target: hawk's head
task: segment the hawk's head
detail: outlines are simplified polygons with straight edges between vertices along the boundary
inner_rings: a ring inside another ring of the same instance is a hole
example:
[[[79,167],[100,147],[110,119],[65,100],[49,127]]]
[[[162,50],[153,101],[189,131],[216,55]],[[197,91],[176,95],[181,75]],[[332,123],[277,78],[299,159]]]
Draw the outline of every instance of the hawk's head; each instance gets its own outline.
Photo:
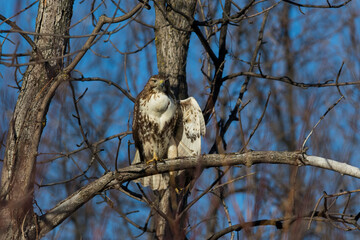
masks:
[[[151,77],[148,82],[150,90],[151,89],[152,89],[164,92],[168,90],[170,86],[169,80],[165,77],[160,75],[155,75]]]

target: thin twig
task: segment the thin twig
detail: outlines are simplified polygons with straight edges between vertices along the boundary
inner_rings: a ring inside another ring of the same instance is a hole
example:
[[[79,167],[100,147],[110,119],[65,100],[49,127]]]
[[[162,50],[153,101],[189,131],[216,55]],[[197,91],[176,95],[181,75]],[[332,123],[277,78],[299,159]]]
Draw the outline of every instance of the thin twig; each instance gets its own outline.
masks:
[[[92,165],[94,161],[94,157],[92,157],[90,163],[89,163],[87,168],[83,171],[81,169],[79,165],[71,158],[74,163],[79,170],[82,171],[81,173],[75,176],[70,179],[58,182],[56,182],[45,184],[36,184],[40,187],[47,187],[57,185],[68,183],[75,180],[76,179],[80,177],[85,175],[88,171]]]
[[[146,203],[162,217],[168,222],[169,222],[171,226],[173,222],[173,220],[171,219],[162,211],[155,205],[154,201],[151,201],[147,196],[140,185],[141,184],[136,183],[143,196]]]
[[[111,86],[111,85],[115,87],[119,90],[128,98],[133,102],[135,102],[135,98],[131,95],[131,93],[127,91],[120,86],[116,83],[110,80],[102,78],[97,77],[93,77],[87,78],[84,77],[80,78],[72,78],[69,80],[74,81],[95,81],[104,82]]]
[[[302,4],[288,0],[282,0],[285,2],[299,7],[312,8],[338,8],[342,7],[346,5],[353,0],[348,0],[342,3],[337,5],[333,5],[329,4],[329,1],[327,5],[318,5],[306,4]]]
[[[118,163],[117,165],[118,161],[119,152],[121,144],[121,139],[122,138],[118,137],[119,142],[118,143],[116,154],[115,161],[115,171],[118,171]]]
[[[150,230],[145,227],[142,227],[135,222],[133,221],[124,214],[121,210],[116,207],[115,206],[114,202],[106,195],[104,194],[99,195],[103,198],[105,203],[107,203],[110,208],[114,210],[125,220],[135,227],[144,232],[148,232],[152,233],[153,231]]]
[[[308,135],[305,139],[302,145],[301,151],[304,152],[305,146],[306,143],[312,134],[315,129],[323,119],[324,119],[328,112],[330,112],[344,97],[345,96],[341,96],[334,104],[327,109],[327,111],[323,114],[319,120],[312,129]]]
[[[313,88],[318,87],[316,88],[326,87],[339,86],[360,85],[360,81],[351,82],[337,83],[330,83],[328,82],[333,82],[335,80],[326,80],[325,82],[315,83],[308,83],[296,82],[294,81],[290,78],[286,76],[281,76],[279,77],[262,74],[251,72],[237,72],[239,73],[234,73],[226,76],[222,78],[222,81],[224,81],[232,79],[241,76],[248,76],[260,79],[264,79],[283,82],[291,85],[305,89],[309,88]]]
[[[336,86],[340,95],[345,98],[341,91],[339,86],[338,83],[339,78],[343,67],[344,66],[344,62],[342,62],[342,64],[338,72],[335,83],[336,83]]]
[[[138,48],[138,49],[133,51],[127,52],[123,52],[118,49],[114,43],[110,40],[111,45],[113,46],[116,51],[123,55],[127,55],[134,54],[139,52],[145,48],[156,39],[154,38],[152,38],[152,39],[148,41],[148,42],[143,45],[145,46],[139,47]]]
[[[315,215],[315,213],[318,211],[316,211],[321,201],[324,197],[324,195],[322,195],[318,200],[310,217],[310,219],[308,225],[308,229],[310,229],[310,226]]]
[[[221,202],[223,206],[224,210],[228,223],[229,227],[233,226],[232,225],[231,219],[229,213],[228,208],[226,204],[224,199],[221,199]],[[234,233],[232,230],[230,239],[233,240],[234,238]]]
[[[143,9],[144,5],[145,4],[141,3],[137,5],[132,9],[132,10],[125,14],[123,16],[110,18],[103,15],[101,16],[92,33],[98,33],[100,32],[104,24],[109,24],[107,28],[111,25],[108,23],[116,23],[121,22],[127,20],[137,13]],[[94,43],[98,41],[103,34],[100,34],[96,41],[95,37],[99,35],[97,34],[96,35],[89,37],[86,42],[81,49],[74,59],[63,71],[64,73],[68,73],[72,71],[83,57],[88,50]]]
[[[255,172],[254,172],[252,173],[251,173],[235,178],[228,181],[224,183],[220,184],[215,187],[211,189],[212,192],[219,188],[234,182],[249,176],[251,176],[255,174]]]
[[[51,162],[57,159],[65,157],[69,157],[69,156],[84,150],[90,147],[95,147],[105,142],[118,137],[123,138],[132,133],[131,131],[128,131],[124,132],[107,137],[96,142],[95,142],[88,147],[89,146],[82,147],[84,148],[77,149],[73,151],[66,153],[39,153],[39,155],[52,154],[60,155],[53,158],[42,161],[37,162],[37,164],[43,164]]]
[[[229,171],[230,167],[227,167],[225,171],[221,173],[219,177],[207,188],[197,197],[189,203],[186,207],[179,215],[179,219],[181,219],[182,216],[198,201],[206,194],[210,192],[213,187],[220,181],[225,174]]]
[[[0,23],[0,26],[5,22],[8,20],[9,20],[17,16],[30,8],[38,2],[40,0],[37,0],[35,1],[29,5],[25,7],[25,8],[21,10],[16,12],[17,13],[12,16],[11,17],[7,18]]]
[[[272,92],[269,92],[264,108],[262,113],[254,128],[245,144],[240,151],[241,152],[246,149],[247,146],[253,136],[260,125],[260,122],[261,124],[263,118],[265,115],[266,110],[270,99],[271,93]]]
[[[41,51],[37,48],[37,46],[33,41],[27,34],[21,33],[20,34],[29,44],[32,48],[33,50],[36,54],[37,60],[43,60],[44,58]],[[0,13],[0,20],[2,20],[7,24],[13,28],[17,30],[22,31],[22,29],[14,22],[13,22],[2,15]]]
[[[237,115],[240,107],[242,103],[243,98],[250,80],[250,76],[247,76],[244,82],[241,87],[238,98],[235,105],[230,114],[228,119],[220,131],[220,136],[222,140],[223,144],[225,144],[224,138],[226,132],[233,121],[238,120]],[[252,72],[255,66],[257,57],[261,46],[262,45],[263,35],[268,15],[268,13],[267,12],[264,16],[263,21],[261,27],[259,31],[258,39],[252,56],[248,72]],[[215,151],[215,142],[212,148],[211,147],[210,153],[216,152]],[[224,77],[220,80],[223,82]]]
[[[77,120],[80,131],[86,145],[90,151],[97,161],[102,167],[105,171],[106,172],[108,172],[109,171],[105,164],[104,163],[100,158],[97,151],[94,151],[90,143],[82,126],[81,118],[80,117],[80,113],[78,107],[78,101],[75,97],[75,89],[72,83],[70,82],[69,82],[72,93],[72,96],[76,113],[77,115],[75,116]],[[80,96],[83,97],[83,96],[84,95]]]

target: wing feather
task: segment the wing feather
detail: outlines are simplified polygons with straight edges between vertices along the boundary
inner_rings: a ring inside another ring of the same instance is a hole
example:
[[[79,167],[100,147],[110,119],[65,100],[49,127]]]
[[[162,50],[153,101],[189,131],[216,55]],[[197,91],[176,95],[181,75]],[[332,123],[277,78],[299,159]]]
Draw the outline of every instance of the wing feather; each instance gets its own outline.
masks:
[[[204,136],[206,132],[206,128],[201,109],[194,97],[190,97],[184,100],[181,100],[178,106],[180,111],[178,121],[175,130],[176,134],[172,144],[170,144],[168,151],[168,157],[171,158],[185,156],[195,156],[201,154],[201,136]],[[168,173],[163,173],[134,180],[134,182],[140,182],[144,187],[149,186],[154,190],[161,190],[169,188],[170,174]],[[177,184],[184,187],[188,181],[183,179],[192,179],[192,174],[188,173],[185,171],[178,171],[175,175]],[[137,150],[132,164],[141,163],[140,154],[138,150]]]
[[[178,156],[192,156],[201,154],[201,136],[204,136],[206,132],[205,122],[202,113],[201,109],[195,98],[191,97],[180,101],[181,113],[181,117],[177,127],[177,133],[175,139],[178,144]]]

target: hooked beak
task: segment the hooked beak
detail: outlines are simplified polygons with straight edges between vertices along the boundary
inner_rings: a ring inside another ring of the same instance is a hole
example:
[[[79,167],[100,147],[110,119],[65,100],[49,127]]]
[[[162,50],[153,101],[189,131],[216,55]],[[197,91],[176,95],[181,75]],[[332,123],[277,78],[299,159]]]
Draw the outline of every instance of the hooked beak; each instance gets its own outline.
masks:
[[[164,79],[166,80],[160,80],[160,85],[162,88],[166,88],[166,89],[170,87],[170,83],[168,79]]]

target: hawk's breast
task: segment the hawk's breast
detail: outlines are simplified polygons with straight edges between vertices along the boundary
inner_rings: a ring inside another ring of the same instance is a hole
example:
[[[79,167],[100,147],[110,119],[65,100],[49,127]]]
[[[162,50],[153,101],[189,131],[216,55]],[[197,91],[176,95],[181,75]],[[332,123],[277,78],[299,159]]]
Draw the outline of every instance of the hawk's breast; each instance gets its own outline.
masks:
[[[146,99],[141,99],[140,102],[141,110],[149,116],[150,120],[151,121],[155,122],[159,125],[159,129],[160,131],[164,130],[164,127],[170,123],[167,122],[175,120],[176,118],[176,107],[175,103],[173,99],[168,97],[165,93],[160,92],[153,94],[150,98]]]

